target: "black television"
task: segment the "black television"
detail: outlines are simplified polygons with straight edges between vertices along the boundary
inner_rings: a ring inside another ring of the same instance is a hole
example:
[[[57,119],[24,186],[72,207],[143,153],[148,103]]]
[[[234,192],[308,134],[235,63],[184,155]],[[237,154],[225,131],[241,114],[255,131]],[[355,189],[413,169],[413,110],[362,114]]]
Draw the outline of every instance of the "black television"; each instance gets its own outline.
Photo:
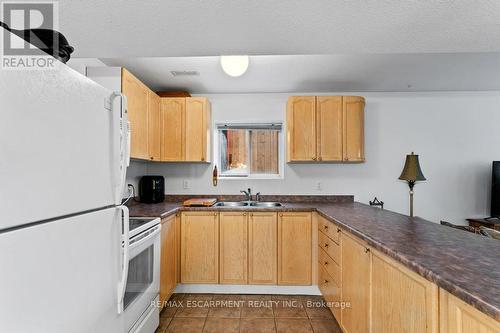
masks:
[[[495,161],[493,162],[492,173],[492,182],[491,203],[491,216],[493,217],[500,218],[500,161]]]

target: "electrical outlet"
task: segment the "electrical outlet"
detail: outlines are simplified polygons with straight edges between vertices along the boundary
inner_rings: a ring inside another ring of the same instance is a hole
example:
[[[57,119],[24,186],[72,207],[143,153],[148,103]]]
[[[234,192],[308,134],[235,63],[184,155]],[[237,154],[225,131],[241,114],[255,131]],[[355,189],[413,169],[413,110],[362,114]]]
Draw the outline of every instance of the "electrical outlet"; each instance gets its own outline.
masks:
[[[321,182],[317,182],[316,185],[316,190],[318,191],[322,191],[322,184]]]
[[[191,182],[188,180],[183,180],[183,188],[186,189],[190,189],[191,187]]]

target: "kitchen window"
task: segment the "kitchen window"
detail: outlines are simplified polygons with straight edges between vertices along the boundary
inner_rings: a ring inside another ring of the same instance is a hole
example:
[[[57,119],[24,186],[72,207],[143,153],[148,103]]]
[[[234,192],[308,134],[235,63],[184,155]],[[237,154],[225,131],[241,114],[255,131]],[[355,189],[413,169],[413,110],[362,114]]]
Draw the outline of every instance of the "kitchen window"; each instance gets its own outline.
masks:
[[[215,161],[216,159],[220,178],[249,178],[264,179],[281,178],[283,171],[283,149],[282,126],[280,123],[271,123],[267,124],[217,124],[216,137],[217,140]]]

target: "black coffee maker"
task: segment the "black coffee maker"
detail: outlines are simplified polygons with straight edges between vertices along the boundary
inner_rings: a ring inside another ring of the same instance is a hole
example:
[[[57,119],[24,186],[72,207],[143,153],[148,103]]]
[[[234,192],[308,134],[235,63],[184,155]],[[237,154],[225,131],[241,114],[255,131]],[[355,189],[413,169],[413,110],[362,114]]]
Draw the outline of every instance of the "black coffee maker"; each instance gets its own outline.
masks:
[[[165,181],[163,176],[144,176],[140,178],[139,187],[139,198],[141,202],[146,203],[159,203],[164,201],[165,189],[164,181]]]

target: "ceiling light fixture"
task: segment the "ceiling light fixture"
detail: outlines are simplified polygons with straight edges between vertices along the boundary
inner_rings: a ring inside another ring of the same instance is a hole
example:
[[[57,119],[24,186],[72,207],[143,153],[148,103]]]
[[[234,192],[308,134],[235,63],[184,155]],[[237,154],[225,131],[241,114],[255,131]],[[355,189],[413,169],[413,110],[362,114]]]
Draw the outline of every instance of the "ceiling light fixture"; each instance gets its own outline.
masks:
[[[221,66],[225,73],[230,76],[234,77],[238,77],[242,75],[247,71],[249,63],[249,55],[232,55],[230,56],[221,56],[220,59]]]

